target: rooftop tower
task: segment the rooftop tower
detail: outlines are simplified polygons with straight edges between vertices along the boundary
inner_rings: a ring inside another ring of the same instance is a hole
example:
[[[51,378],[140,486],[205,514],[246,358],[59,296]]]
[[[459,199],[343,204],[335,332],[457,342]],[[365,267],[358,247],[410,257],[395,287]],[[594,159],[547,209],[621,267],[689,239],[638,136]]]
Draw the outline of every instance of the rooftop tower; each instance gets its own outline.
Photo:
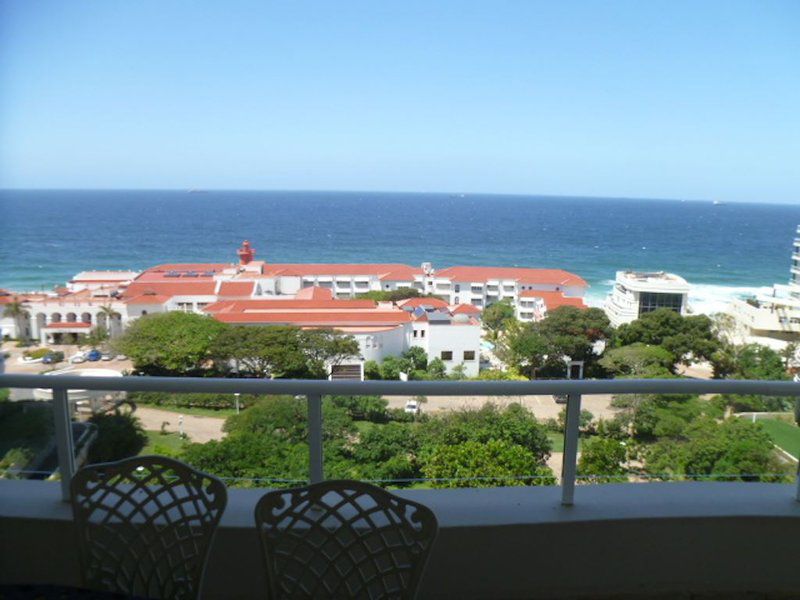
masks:
[[[247,265],[252,262],[255,256],[255,249],[252,248],[248,240],[244,240],[241,247],[237,251],[240,261],[240,265]]]

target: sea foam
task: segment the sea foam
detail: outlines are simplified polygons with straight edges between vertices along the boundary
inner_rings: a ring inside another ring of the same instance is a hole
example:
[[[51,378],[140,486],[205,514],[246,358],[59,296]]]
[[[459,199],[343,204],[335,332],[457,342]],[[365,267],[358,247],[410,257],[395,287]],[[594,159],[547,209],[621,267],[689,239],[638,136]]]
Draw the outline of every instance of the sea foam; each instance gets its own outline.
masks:
[[[728,286],[712,284],[691,284],[691,289],[689,295],[689,304],[691,311],[695,314],[712,314],[725,311],[732,300],[745,298],[760,295],[772,295],[772,287],[766,286]],[[613,281],[607,280],[592,287],[588,290],[585,300],[589,306],[601,307],[613,287]]]

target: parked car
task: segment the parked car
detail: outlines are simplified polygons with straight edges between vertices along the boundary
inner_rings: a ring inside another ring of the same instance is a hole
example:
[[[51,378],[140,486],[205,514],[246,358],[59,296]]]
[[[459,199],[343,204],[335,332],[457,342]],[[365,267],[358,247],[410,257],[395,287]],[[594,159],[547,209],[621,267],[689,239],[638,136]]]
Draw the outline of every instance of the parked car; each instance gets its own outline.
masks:
[[[55,351],[49,353],[43,357],[42,362],[44,364],[55,364],[63,361],[65,356],[63,352],[59,351]]]
[[[406,402],[404,409],[404,412],[407,413],[417,415],[420,413],[420,405],[418,401],[413,399],[411,399]]]
[[[96,349],[92,349],[86,354],[86,358],[88,361],[95,362],[100,360],[102,356],[101,352],[100,351]]]
[[[84,352],[80,352],[70,357],[69,362],[74,364],[86,362],[86,355]]]
[[[127,356],[123,354],[119,354],[114,358],[117,360],[127,360]]]
[[[101,357],[101,361],[111,361],[112,359],[112,355],[108,353],[102,353]]]

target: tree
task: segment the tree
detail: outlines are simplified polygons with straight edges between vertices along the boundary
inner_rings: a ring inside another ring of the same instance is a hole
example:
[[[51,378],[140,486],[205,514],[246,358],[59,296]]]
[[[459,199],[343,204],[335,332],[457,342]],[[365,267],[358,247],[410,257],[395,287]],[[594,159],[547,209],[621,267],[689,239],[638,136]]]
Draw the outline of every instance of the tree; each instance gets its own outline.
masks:
[[[627,480],[625,467],[623,465],[626,459],[626,449],[622,442],[612,438],[594,437],[583,442],[578,467],[578,474],[594,483],[604,483],[623,482]]]
[[[109,338],[109,333],[106,327],[101,325],[97,325],[85,336],[84,343],[93,348],[102,346]]]
[[[307,372],[307,361],[301,345],[301,329],[291,326],[233,326],[222,331],[215,341],[212,353],[216,359],[227,361],[234,360],[240,369],[260,378],[301,377]]]
[[[407,485],[409,481],[397,481],[415,479],[421,477],[417,457],[420,445],[413,428],[405,424],[391,422],[385,425],[371,428],[362,433],[358,442],[352,450],[352,459],[357,466],[359,478],[366,479],[390,481],[394,484]]]
[[[630,376],[642,378],[658,378],[671,376],[675,360],[674,355],[663,347],[657,346],[650,346],[640,343],[635,343],[627,346],[607,349],[598,362],[606,371],[616,376]]]
[[[602,310],[594,308],[585,309],[569,306],[563,306],[548,312],[542,321],[523,324],[509,331],[502,352],[503,358],[516,369],[532,378],[540,375],[563,378],[566,372],[565,358],[584,361],[586,373],[590,373],[598,358],[595,349],[597,343],[607,339],[611,331],[609,320]]]
[[[703,417],[692,422],[686,429],[682,439],[660,441],[649,447],[645,455],[645,464],[647,472],[660,477],[678,476],[683,478],[700,480],[709,479],[723,480],[772,481],[789,471],[780,464],[775,454],[773,445],[768,435],[759,424],[736,418],[730,418],[721,422],[709,417]]]
[[[114,345],[117,350],[131,358],[136,369],[149,374],[162,374],[181,375],[201,369],[209,359],[217,337],[228,327],[210,317],[176,311],[166,313],[149,315],[138,318],[123,335],[116,339]]]
[[[95,414],[88,421],[97,428],[97,436],[91,444],[88,455],[89,463],[111,462],[138,455],[147,443],[147,437],[138,418],[133,415],[124,413],[115,413],[111,414]]]
[[[428,378],[436,380],[446,378],[446,367],[444,363],[440,358],[437,357],[429,361],[427,371]]]
[[[104,305],[100,307],[99,312],[100,314],[104,315],[106,324],[105,326],[109,333],[109,337],[113,337],[115,334],[115,330],[113,324],[115,318],[119,318],[120,316],[112,307],[111,305]]]
[[[736,347],[726,343],[715,354],[713,360],[715,376],[737,379],[762,380],[785,380],[789,378],[783,357],[777,352],[767,347],[756,344],[750,344]],[[732,407],[736,411],[781,411],[788,410],[795,400],[789,397],[763,396],[724,395],[720,398],[727,405]]]
[[[514,403],[502,408],[494,404],[488,403],[479,409],[463,409],[451,411],[437,418],[421,424],[418,434],[423,445],[430,447],[460,444],[467,441],[486,443],[491,440],[503,440],[522,447],[531,452],[538,464],[544,465],[551,452],[551,444],[545,427],[537,421],[533,413],[521,405]]]
[[[300,330],[300,344],[306,357],[308,373],[311,377],[322,378],[328,378],[328,368],[340,365],[344,360],[360,357],[360,351],[358,343],[354,337],[331,329]]]
[[[25,304],[24,301],[20,301],[15,298],[14,300],[5,305],[2,315],[5,317],[13,319],[16,332],[16,336],[18,340],[23,340],[26,338],[25,331],[25,321],[29,318],[29,313]]]
[[[358,421],[364,420],[373,422],[382,423],[388,421],[388,401],[379,396],[331,396],[330,399],[334,406],[345,409],[348,413],[351,419]]]
[[[694,360],[710,360],[721,344],[714,331],[714,324],[710,318],[704,315],[684,316],[665,307],[642,315],[634,321],[618,327],[615,334],[615,346],[623,346],[638,343],[654,346],[660,346],[672,353],[678,363],[690,364]]]
[[[420,291],[414,288],[405,287],[401,287],[394,290],[375,290],[363,293],[357,295],[358,298],[375,300],[376,301],[396,302],[407,299],[427,297],[434,298],[439,297],[431,294],[424,294]]]
[[[414,371],[418,370],[425,371],[428,366],[428,358],[427,354],[423,348],[416,346],[414,346],[402,353],[402,358],[409,362],[410,370]]]
[[[504,359],[516,370],[531,379],[535,379],[538,371],[544,366],[549,355],[552,351],[549,342],[539,331],[537,327],[529,326],[524,326],[519,328],[510,336],[505,345]]]
[[[490,339],[497,340],[502,332],[506,330],[510,324],[515,320],[515,310],[510,300],[505,299],[498,302],[493,303],[484,310],[482,316],[482,321],[484,328],[488,331]]]
[[[395,380],[399,379],[399,374],[403,369],[403,365],[398,357],[391,356],[387,356],[380,365],[381,379],[388,380]]]
[[[381,367],[377,362],[373,360],[369,360],[364,363],[364,378],[368,380],[378,380],[382,378],[381,373]]]
[[[551,470],[547,467],[539,464],[530,450],[503,440],[493,439],[483,443],[468,441],[454,445],[444,445],[436,447],[425,459],[422,470],[425,477],[432,480],[431,486],[441,488],[511,486],[530,485],[553,485],[555,481]]]

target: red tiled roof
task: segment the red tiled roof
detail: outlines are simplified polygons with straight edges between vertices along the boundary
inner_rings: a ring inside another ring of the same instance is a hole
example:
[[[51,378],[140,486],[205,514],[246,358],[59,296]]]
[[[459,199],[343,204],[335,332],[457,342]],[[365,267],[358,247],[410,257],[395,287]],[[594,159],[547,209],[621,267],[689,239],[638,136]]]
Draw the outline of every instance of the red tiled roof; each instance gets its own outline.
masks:
[[[302,300],[293,299],[289,300],[222,300],[209,305],[204,308],[205,312],[218,313],[252,313],[302,311],[322,310],[351,311],[371,311],[377,309],[377,302],[370,300],[339,300],[335,299],[325,300]]]
[[[219,297],[248,297],[252,295],[255,284],[253,281],[223,281],[220,285],[218,292]]]
[[[264,268],[264,275],[269,276],[291,275],[296,276],[313,276],[317,275],[324,276],[376,276],[382,279],[389,277],[404,280],[413,280],[414,274],[422,274],[421,270],[402,264],[334,264],[330,263],[308,264],[293,264],[267,264]]]
[[[430,297],[426,297],[422,298],[411,298],[404,300],[398,301],[397,305],[405,308],[409,307],[414,308],[420,307],[443,308],[448,308],[448,303],[440,298]]]
[[[198,281],[174,281],[140,282],[138,279],[124,290],[124,298],[130,298],[148,293],[148,292],[166,296],[207,295],[215,295],[216,284],[213,280],[209,279]]]
[[[386,325],[393,324],[398,325],[412,320],[410,314],[404,311],[393,311],[389,312],[377,311],[369,311],[357,312],[353,311],[341,312],[299,312],[215,312],[211,315],[220,322],[233,323],[293,324],[301,326],[334,327],[338,325],[351,326],[361,325],[365,326]]]
[[[450,309],[451,314],[479,314],[482,312],[480,308],[470,304],[459,304]]]
[[[586,282],[581,277],[566,271],[558,269],[543,269],[508,267],[480,267],[458,266],[444,269],[436,273],[436,277],[447,278],[455,281],[466,282],[482,282],[490,279],[507,280],[513,280],[528,284],[567,285],[587,286]]]
[[[60,322],[56,323],[50,323],[45,325],[45,329],[52,328],[62,329],[73,328],[91,328],[91,323],[77,322]]]
[[[143,294],[132,298],[124,300],[126,304],[133,305],[161,304],[165,303],[171,299],[171,296],[155,294]]]
[[[295,300],[333,300],[333,293],[331,289],[319,287],[320,286],[311,286],[300,290],[295,296]]]
[[[542,298],[547,309],[552,310],[561,306],[572,306],[580,308],[588,308],[582,298],[564,296],[562,292],[526,290],[520,293],[520,297],[531,298]]]

